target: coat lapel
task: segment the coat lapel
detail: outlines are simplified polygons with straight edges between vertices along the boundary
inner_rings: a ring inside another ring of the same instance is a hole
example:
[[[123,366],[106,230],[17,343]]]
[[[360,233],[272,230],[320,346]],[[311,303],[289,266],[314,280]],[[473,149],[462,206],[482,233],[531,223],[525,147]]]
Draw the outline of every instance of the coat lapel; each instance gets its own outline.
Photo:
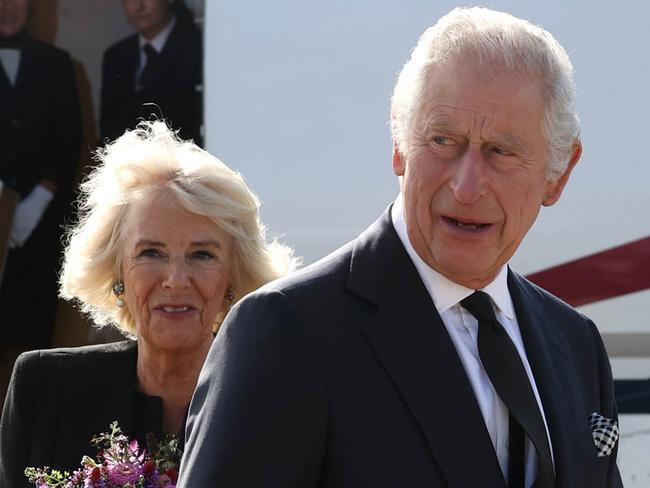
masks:
[[[61,419],[59,423],[58,445],[56,451],[63,466],[67,457],[81,453],[96,454],[96,449],[90,445],[90,439],[94,436],[108,431],[110,422],[117,420],[123,431],[130,432],[133,410],[133,391],[135,379],[137,352],[135,341],[113,343],[105,353],[96,354],[93,362],[88,361],[84,368],[79,364],[84,360],[81,356],[62,361],[62,367],[60,384],[61,390]],[[105,391],[109,387],[110,393]]]
[[[0,96],[4,95],[5,93],[9,93],[12,87],[11,83],[5,70],[4,66],[0,61]]]
[[[585,439],[590,440],[590,435],[584,435],[587,427],[587,418],[579,418],[580,392],[578,381],[574,376],[575,367],[565,339],[559,327],[558,318],[548,316],[550,298],[544,296],[526,280],[510,271],[508,278],[508,285],[512,297],[527,355],[541,399],[551,438],[558,488],[572,488],[576,486],[574,480],[581,478],[576,471],[580,467],[573,461],[582,454],[587,452],[594,447],[585,443]]]
[[[505,483],[488,433],[472,389],[454,346],[414,266],[403,247],[392,225],[389,209],[357,242],[352,258],[349,285],[350,289],[377,305],[377,310],[363,330],[365,335],[417,422],[437,464],[450,488],[465,488],[471,486],[505,487]]]
[[[168,39],[160,54],[160,58],[157,67],[155,75],[157,79],[164,79],[173,75],[176,70],[179,69],[179,65],[183,60],[187,51],[187,46],[193,25],[187,25],[185,20],[177,19],[177,22],[170,34]]]

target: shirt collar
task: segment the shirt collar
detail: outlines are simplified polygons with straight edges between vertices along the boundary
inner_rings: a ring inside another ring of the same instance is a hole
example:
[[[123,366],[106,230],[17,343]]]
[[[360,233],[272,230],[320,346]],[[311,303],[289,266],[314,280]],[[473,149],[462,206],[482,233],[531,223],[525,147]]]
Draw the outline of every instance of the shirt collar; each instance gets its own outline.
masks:
[[[141,50],[146,44],[150,44],[155,49],[157,53],[160,53],[163,49],[175,25],[176,21],[176,17],[172,16],[171,20],[163,30],[156,36],[150,40],[147,39],[141,35],[139,35],[139,44]]]
[[[463,299],[472,294],[474,290],[454,282],[431,268],[417,253],[409,240],[404,215],[402,193],[397,196],[391,210],[391,217],[393,225],[403,245],[414,264],[437,309],[438,313],[442,313],[457,304]],[[509,319],[514,319],[514,309],[507,285],[507,265],[503,265],[494,280],[481,290],[490,296],[500,311]]]

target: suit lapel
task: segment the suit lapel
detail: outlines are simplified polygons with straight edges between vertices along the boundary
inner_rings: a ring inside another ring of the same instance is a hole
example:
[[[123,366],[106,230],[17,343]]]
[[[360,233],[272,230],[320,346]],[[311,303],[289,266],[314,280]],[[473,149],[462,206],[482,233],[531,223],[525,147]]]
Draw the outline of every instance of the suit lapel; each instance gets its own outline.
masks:
[[[16,75],[15,82],[13,86],[9,84],[8,86],[12,88],[12,97],[16,99],[23,96],[23,92],[32,88],[30,85],[30,69],[32,69],[33,59],[34,55],[32,43],[28,39],[21,49],[20,59]],[[7,84],[9,81],[7,77]]]
[[[12,95],[15,100],[21,100],[20,106],[33,99],[35,90],[39,89],[36,83],[41,79],[43,66],[42,65],[43,60],[39,54],[38,47],[33,40],[28,38],[21,50],[21,56]]]
[[[0,96],[10,92],[12,86],[5,70],[4,66],[0,61]]]
[[[127,83],[131,90],[131,91],[135,91],[136,83],[136,74],[138,71],[140,63],[141,50],[137,34],[129,37],[124,49],[121,53],[120,66],[119,70],[116,70],[119,76],[123,73],[128,74],[125,80],[119,80],[123,83]]]
[[[509,270],[508,284],[515,308],[527,355],[541,399],[551,438],[556,474],[557,487],[573,488],[575,479],[581,478],[576,471],[579,467],[573,460],[594,447],[585,444],[584,440],[591,437],[584,435],[587,424],[587,418],[579,418],[579,385],[574,376],[575,366],[571,357],[567,343],[559,327],[558,320],[548,316],[549,304],[544,302],[549,300],[523,278]]]
[[[157,64],[155,77],[159,79],[163,79],[169,76],[177,67],[178,61],[182,59],[186,50],[186,40],[187,36],[185,30],[187,27],[177,18],[177,22],[172,31],[160,54],[160,58]]]
[[[360,237],[353,253],[349,282],[350,289],[378,306],[377,310],[363,330],[365,335],[417,422],[440,470],[450,488],[465,488],[471,486],[505,487],[499,464],[472,389],[453,344],[418,274],[395,232],[387,210],[379,221]]]

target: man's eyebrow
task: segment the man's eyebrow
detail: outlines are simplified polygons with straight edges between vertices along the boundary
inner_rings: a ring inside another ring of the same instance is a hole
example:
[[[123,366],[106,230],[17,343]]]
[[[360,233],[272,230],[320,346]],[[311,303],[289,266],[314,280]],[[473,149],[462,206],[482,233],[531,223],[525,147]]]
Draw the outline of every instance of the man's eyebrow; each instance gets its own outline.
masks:
[[[500,132],[496,131],[494,136],[498,139],[497,143],[499,142],[503,143],[512,148],[521,151],[527,150],[527,146],[520,138],[513,134],[506,132]]]
[[[458,125],[457,121],[454,121],[454,119],[446,114],[437,113],[433,113],[426,117],[423,123],[423,127],[426,131],[437,130],[450,132],[453,131],[454,126]]]

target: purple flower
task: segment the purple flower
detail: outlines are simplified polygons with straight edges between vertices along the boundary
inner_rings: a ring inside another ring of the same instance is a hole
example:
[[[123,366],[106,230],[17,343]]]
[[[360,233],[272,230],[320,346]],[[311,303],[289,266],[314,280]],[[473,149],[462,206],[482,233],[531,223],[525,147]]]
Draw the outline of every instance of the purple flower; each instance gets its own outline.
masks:
[[[84,476],[83,470],[77,470],[73,472],[71,477],[68,481],[64,487],[65,488],[73,488],[78,487],[83,480],[83,474]]]
[[[138,462],[120,462],[108,465],[108,476],[110,481],[118,486],[137,481],[142,473],[142,469]]]
[[[159,488],[175,488],[176,484],[175,481],[171,480],[169,476],[167,474],[163,473],[164,474],[161,474],[159,478],[156,486]]]

